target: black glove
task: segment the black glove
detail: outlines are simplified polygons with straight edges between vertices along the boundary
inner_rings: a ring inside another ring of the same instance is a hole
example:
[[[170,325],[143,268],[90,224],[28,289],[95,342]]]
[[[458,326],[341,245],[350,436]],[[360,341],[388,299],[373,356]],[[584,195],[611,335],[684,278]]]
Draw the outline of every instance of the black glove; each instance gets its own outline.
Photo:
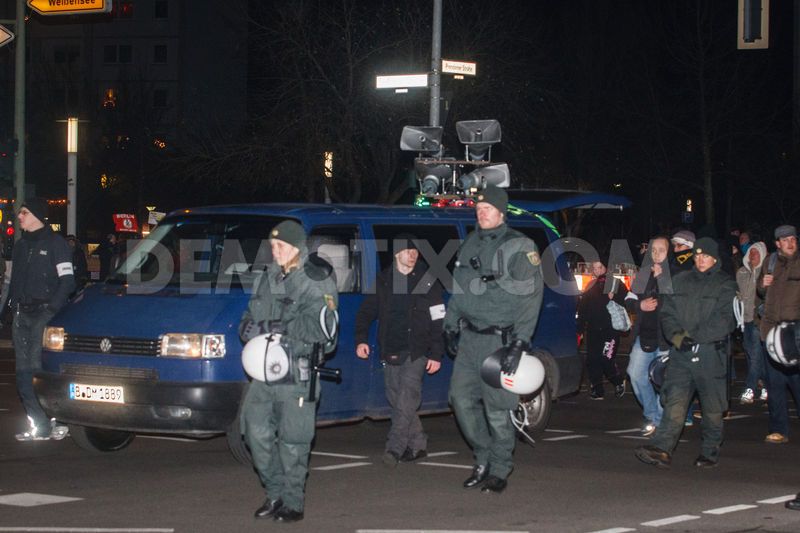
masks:
[[[458,352],[459,334],[457,331],[445,330],[443,334],[445,343],[445,348],[448,355],[453,359],[457,356]]]
[[[501,372],[512,375],[516,372],[522,353],[527,349],[527,345],[524,341],[517,339],[511,343],[501,361]]]
[[[682,340],[678,350],[683,351],[691,351],[694,347],[697,344],[695,340],[688,336],[685,336]]]

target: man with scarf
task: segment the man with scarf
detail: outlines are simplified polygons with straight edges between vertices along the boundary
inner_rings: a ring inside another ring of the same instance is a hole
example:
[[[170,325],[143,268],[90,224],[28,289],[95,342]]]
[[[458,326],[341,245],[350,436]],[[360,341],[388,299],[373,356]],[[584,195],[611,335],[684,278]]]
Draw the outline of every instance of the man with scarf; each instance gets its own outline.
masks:
[[[662,294],[671,291],[671,280],[667,260],[669,248],[669,238],[661,236],[652,238],[648,246],[649,252],[625,300],[627,309],[637,315],[633,331],[634,342],[630,352],[627,370],[634,394],[642,407],[645,423],[642,429],[642,436],[649,436],[653,434],[660,423],[663,411],[658,394],[649,379],[649,368],[652,361],[659,356],[659,352],[666,352],[668,347],[661,330],[659,317]]]
[[[735,327],[732,305],[736,292],[736,283],[721,270],[719,244],[713,239],[705,237],[697,241],[693,250],[694,269],[673,276],[673,294],[665,295],[661,312],[661,325],[665,335],[671,342],[670,357],[661,391],[664,407],[663,417],[652,439],[652,444],[639,447],[635,451],[637,458],[646,463],[665,468],[671,466],[672,454],[683,428],[686,409],[696,391],[703,409],[701,454],[693,462],[697,468],[710,468],[718,465],[719,451],[723,438],[723,415],[727,402],[727,336]]]

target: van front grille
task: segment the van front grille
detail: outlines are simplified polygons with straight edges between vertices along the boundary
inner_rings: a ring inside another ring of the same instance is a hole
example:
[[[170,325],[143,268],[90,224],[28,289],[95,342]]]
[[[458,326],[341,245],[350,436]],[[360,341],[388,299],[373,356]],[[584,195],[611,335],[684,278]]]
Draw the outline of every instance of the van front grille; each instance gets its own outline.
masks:
[[[160,353],[160,341],[157,339],[147,339],[120,337],[109,337],[74,335],[67,334],[64,341],[64,351],[103,353],[113,355],[133,355],[156,356]]]
[[[94,365],[68,364],[62,364],[60,367],[60,373],[74,376],[129,379],[154,380],[158,380],[158,373],[155,369],[141,368],[133,368],[113,367]]]

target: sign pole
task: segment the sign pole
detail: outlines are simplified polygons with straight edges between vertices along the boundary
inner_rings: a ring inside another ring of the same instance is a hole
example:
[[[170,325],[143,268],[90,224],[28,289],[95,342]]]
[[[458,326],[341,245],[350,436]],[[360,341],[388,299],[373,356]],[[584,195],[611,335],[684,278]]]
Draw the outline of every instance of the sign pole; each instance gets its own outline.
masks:
[[[26,152],[25,133],[25,109],[26,97],[25,93],[26,83],[25,57],[26,43],[25,10],[25,0],[16,0],[16,13],[15,34],[16,38],[15,51],[15,84],[14,133],[15,143],[14,166],[14,180],[15,190],[14,205],[15,213],[19,211],[25,199],[25,156]],[[21,231],[14,232],[17,239],[21,236]]]
[[[440,106],[441,100],[440,96],[441,86],[441,69],[442,65],[441,58],[442,24],[442,0],[434,0],[432,51],[431,71],[429,83],[430,83],[430,101],[429,126],[440,126]]]

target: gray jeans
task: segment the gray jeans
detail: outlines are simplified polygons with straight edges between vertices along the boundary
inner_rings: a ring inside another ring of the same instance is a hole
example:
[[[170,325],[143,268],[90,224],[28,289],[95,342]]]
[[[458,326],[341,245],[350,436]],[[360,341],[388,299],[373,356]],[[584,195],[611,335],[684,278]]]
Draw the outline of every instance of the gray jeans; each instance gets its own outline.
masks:
[[[407,448],[414,452],[427,449],[427,436],[424,431],[417,411],[421,403],[422,382],[427,364],[427,358],[421,357],[413,361],[409,357],[400,365],[385,365],[384,370],[385,389],[388,402],[392,408],[391,425],[386,444],[386,450],[402,455]]]
[[[43,331],[48,321],[53,317],[53,313],[42,308],[37,311],[26,312],[14,311],[14,317],[12,334],[16,363],[16,382],[18,391],[27,415],[31,418],[36,427],[49,428],[49,420],[35,395],[32,382],[33,374],[41,369],[41,358]]]

